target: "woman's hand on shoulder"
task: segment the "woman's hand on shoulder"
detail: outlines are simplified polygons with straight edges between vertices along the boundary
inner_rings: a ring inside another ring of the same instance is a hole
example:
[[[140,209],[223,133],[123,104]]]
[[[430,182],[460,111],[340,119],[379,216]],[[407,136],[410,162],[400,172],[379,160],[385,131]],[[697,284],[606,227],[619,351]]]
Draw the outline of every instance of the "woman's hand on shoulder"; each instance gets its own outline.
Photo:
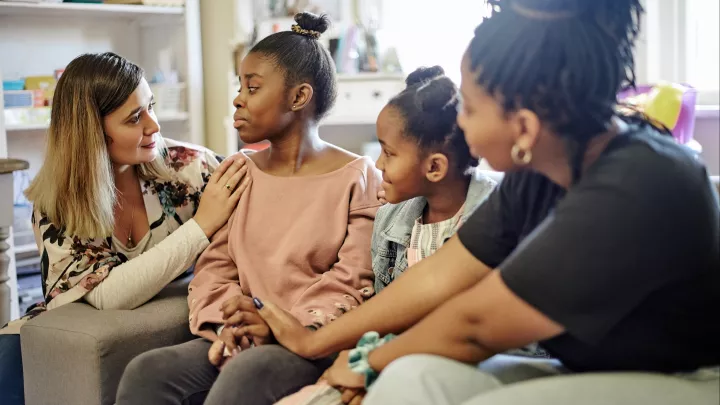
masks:
[[[228,221],[228,219],[236,207],[241,195],[249,186],[252,180],[248,172],[248,168],[245,156],[239,153],[224,160],[211,176],[202,194],[199,206],[194,218],[205,234],[209,238]]]

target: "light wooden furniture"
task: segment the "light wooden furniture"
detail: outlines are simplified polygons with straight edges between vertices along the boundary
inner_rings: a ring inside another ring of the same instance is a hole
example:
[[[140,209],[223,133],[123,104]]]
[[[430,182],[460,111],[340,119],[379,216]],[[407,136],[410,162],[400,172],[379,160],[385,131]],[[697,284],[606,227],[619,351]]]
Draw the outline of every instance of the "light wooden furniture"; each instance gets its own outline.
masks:
[[[6,241],[10,235],[10,227],[13,223],[13,172],[27,169],[29,165],[26,161],[15,159],[0,159],[0,327],[11,319],[11,290],[8,284],[9,278],[8,271],[11,260],[6,252],[10,249],[10,245]]]

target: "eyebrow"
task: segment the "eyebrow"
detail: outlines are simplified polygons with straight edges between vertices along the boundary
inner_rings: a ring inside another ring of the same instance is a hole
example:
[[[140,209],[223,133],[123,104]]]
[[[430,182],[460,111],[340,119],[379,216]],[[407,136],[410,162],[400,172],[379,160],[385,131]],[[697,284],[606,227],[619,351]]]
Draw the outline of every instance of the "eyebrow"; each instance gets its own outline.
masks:
[[[249,80],[255,77],[262,78],[263,76],[257,73],[247,73],[249,74],[245,74],[244,76],[246,80]]]
[[[133,116],[137,114],[145,107],[142,106],[140,106],[136,108],[124,119],[128,119]],[[155,95],[151,96],[150,101],[148,104],[152,104],[154,101],[154,96]]]

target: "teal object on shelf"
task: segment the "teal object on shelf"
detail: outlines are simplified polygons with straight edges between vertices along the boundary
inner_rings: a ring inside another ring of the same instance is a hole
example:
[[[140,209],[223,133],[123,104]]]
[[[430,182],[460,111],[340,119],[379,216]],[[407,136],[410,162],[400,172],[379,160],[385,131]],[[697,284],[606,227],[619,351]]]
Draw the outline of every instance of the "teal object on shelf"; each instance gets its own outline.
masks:
[[[2,83],[2,89],[5,91],[11,91],[24,90],[25,81],[24,79],[20,79],[18,80],[4,80]]]

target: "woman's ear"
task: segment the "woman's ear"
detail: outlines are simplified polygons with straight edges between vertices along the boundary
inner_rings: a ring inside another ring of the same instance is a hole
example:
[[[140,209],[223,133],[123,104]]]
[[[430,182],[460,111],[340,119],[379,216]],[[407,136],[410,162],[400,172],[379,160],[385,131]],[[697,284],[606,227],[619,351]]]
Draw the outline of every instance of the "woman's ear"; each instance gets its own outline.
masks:
[[[425,174],[426,179],[431,182],[436,183],[440,181],[446,177],[449,171],[449,161],[446,155],[441,153],[433,153],[428,156],[425,160],[424,166]]]
[[[514,128],[516,138],[514,144],[518,146],[521,150],[527,151],[531,151],[538,142],[542,126],[539,118],[536,113],[528,109],[522,108],[512,113],[510,120],[511,124]]]
[[[309,105],[314,93],[312,86],[306,83],[302,83],[292,88],[290,92],[290,109],[293,111],[299,111]]]

